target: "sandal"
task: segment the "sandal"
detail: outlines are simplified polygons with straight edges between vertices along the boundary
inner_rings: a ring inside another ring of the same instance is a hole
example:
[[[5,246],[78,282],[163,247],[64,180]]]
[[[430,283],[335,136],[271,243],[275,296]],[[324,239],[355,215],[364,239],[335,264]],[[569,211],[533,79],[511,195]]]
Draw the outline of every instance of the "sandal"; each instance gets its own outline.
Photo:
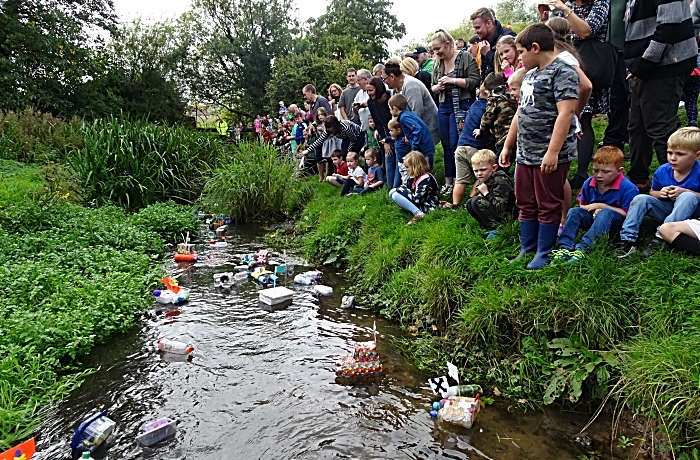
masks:
[[[414,217],[405,225],[409,226],[414,224],[421,220],[425,217],[425,214],[423,213],[419,213],[421,214],[414,215]]]

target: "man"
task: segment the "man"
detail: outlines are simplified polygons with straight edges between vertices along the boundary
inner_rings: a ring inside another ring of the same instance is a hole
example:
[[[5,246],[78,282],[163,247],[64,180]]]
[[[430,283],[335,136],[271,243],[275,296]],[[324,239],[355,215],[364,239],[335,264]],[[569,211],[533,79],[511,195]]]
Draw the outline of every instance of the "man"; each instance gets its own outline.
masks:
[[[384,65],[380,63],[374,66],[372,73],[375,77],[380,77],[381,79],[382,73],[383,69],[384,71]]]
[[[415,51],[406,55],[406,57],[410,57],[414,59],[419,65],[419,71],[425,71],[431,74],[433,69],[434,64],[434,60],[428,56],[428,50],[422,46],[418,46]]]
[[[515,32],[502,26],[500,22],[496,20],[492,11],[487,8],[478,8],[470,17],[475,33],[481,41],[480,52],[482,56],[481,61],[481,75],[482,81],[490,73],[494,71],[494,63],[495,49],[498,39],[505,35],[516,36]]]
[[[362,69],[357,72],[357,81],[360,88],[353,102],[353,110],[359,115],[361,130],[361,137],[356,144],[358,149],[362,149],[365,144],[367,131],[369,128],[369,115],[370,115],[367,102],[369,100],[369,96],[367,92],[367,85],[372,76],[369,70],[365,69]]]
[[[685,82],[696,64],[698,50],[693,28],[689,2],[681,0],[671,1],[637,0],[629,3],[625,14],[626,32],[624,43],[624,56],[628,71],[628,78],[631,82],[631,96],[629,120],[629,137],[631,161],[628,177],[643,192],[650,190],[649,169],[652,159],[652,148],[656,153],[659,164],[667,163],[667,140],[676,129],[677,110]]]
[[[304,99],[309,103],[312,116],[313,120],[317,119],[316,118],[316,114],[319,108],[322,107],[326,110],[328,114],[331,114],[332,112],[330,105],[328,101],[325,97],[321,96],[316,93],[316,88],[311,84],[307,84],[302,91]]]
[[[461,50],[465,48],[466,44],[464,39],[462,38],[457,38],[455,41],[455,45],[458,50]]]
[[[385,63],[385,68],[383,71],[382,79],[388,87],[405,96],[408,102],[408,107],[410,111],[416,113],[426,124],[430,130],[433,143],[437,144],[440,140],[437,121],[437,108],[430,94],[424,84],[419,80],[413,77],[403,74],[400,69],[400,61],[397,59],[392,59]]]
[[[356,70],[353,68],[349,68],[346,73],[346,79],[348,83],[347,87],[343,90],[339,99],[338,104],[342,118],[348,120],[352,121],[358,124],[360,123],[359,116],[352,109],[353,102],[355,97],[360,90],[357,80]]]
[[[216,125],[217,131],[221,139],[225,139],[228,134],[228,123],[220,117],[219,117]]]

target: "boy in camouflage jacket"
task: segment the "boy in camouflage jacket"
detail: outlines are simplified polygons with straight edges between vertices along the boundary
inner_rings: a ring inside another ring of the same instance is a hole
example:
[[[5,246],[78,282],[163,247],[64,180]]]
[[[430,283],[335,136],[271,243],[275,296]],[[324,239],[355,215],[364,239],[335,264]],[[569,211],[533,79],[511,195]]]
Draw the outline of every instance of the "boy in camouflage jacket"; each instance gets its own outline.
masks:
[[[473,195],[466,203],[466,207],[469,212],[477,221],[482,228],[489,230],[495,230],[499,223],[515,218],[515,198],[513,181],[505,172],[499,171],[496,162],[496,156],[491,150],[483,149],[477,151],[471,159],[472,167],[477,180]],[[496,232],[492,232],[487,239],[493,236]]]
[[[508,134],[512,120],[517,110],[517,103],[508,91],[508,89],[502,75],[497,73],[491,73],[485,78],[492,81],[487,85],[485,80],[485,86],[490,87],[497,86],[491,90],[487,101],[486,110],[481,120],[480,128],[473,133],[476,138],[482,133],[492,132],[496,140],[496,155],[499,156]]]

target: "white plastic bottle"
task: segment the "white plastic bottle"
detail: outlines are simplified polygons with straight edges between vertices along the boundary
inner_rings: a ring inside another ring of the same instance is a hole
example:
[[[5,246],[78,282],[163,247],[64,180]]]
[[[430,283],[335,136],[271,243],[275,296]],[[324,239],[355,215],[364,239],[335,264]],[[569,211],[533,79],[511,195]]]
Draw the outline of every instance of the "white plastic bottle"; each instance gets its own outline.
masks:
[[[194,348],[190,345],[183,342],[161,338],[156,341],[156,349],[166,352],[178,354],[189,354],[193,352]]]

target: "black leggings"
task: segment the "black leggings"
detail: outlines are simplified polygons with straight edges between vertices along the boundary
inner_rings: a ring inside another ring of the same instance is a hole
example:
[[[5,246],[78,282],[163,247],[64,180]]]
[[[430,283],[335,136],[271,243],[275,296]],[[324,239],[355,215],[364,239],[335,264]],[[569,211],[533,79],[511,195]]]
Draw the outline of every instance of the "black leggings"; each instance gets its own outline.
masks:
[[[580,122],[583,133],[582,138],[578,140],[578,167],[576,175],[584,180],[589,177],[588,167],[589,167],[593,155],[595,140],[595,134],[592,127],[592,113],[581,114]]]

